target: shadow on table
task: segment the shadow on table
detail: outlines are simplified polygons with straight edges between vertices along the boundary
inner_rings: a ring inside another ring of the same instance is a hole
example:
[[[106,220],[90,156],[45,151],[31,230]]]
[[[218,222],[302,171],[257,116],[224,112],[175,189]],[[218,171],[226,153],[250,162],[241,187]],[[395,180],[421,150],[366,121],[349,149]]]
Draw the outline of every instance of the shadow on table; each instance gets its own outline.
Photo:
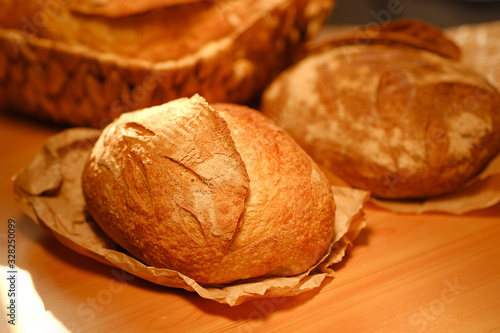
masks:
[[[321,293],[321,290],[329,285],[334,287],[336,278],[328,278],[323,281],[320,287],[300,294],[295,296],[264,298],[258,298],[233,307],[207,300],[200,301],[199,299],[188,298],[192,303],[201,310],[207,313],[224,317],[235,321],[244,323],[244,327],[248,325],[248,331],[252,331],[256,326],[260,325],[262,321],[278,312],[287,311],[312,301],[314,297]],[[368,246],[369,240],[369,236],[372,231],[369,227],[362,230],[354,242],[354,249]],[[342,261],[332,266],[332,269],[337,272],[347,265],[349,265],[349,259],[351,255],[351,248]],[[246,330],[242,329],[243,333]]]

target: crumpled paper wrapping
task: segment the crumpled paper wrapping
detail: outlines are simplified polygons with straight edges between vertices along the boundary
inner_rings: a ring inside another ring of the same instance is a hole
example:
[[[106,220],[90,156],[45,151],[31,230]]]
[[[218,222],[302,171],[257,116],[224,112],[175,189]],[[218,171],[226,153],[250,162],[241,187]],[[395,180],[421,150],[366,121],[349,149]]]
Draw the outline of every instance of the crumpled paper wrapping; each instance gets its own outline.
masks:
[[[335,237],[329,252],[316,267],[311,267],[309,271],[297,276],[288,277],[258,278],[236,282],[229,285],[211,286],[204,286],[177,271],[147,266],[123,250],[106,235],[89,216],[85,209],[85,202],[81,187],[81,176],[88,156],[101,131],[87,128],[74,128],[59,133],[49,138],[46,144],[29,165],[22,169],[14,178],[14,191],[16,200],[23,211],[38,224],[53,234],[61,243],[77,252],[107,265],[121,269],[156,284],[197,292],[201,297],[234,306],[251,299],[267,297],[292,296],[319,287],[325,279],[334,275],[332,265],[341,261],[347,250],[366,223],[362,209],[369,196],[368,192],[342,187],[333,187],[337,207],[336,216]]]

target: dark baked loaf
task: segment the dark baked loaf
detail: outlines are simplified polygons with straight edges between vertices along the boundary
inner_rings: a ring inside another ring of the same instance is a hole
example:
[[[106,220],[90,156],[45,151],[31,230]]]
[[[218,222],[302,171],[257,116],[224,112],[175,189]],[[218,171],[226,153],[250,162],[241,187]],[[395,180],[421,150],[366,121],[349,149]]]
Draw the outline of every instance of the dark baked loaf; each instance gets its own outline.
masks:
[[[262,101],[262,111],[287,131],[318,163],[353,186],[371,191],[374,196],[385,198],[426,198],[458,190],[480,170],[500,149],[500,97],[495,88],[479,75],[455,60],[443,57],[419,47],[408,45],[352,44],[328,48],[307,57],[279,76],[265,91]]]
[[[315,163],[285,132],[255,110],[231,104],[217,104],[210,107],[199,95],[188,99],[179,99],[160,106],[124,114],[105,129],[94,147],[83,175],[83,189],[88,209],[94,219],[111,238],[148,265],[176,270],[204,284],[219,284],[260,276],[289,276],[304,272],[319,261],[328,251],[334,234],[335,206],[330,184]]]

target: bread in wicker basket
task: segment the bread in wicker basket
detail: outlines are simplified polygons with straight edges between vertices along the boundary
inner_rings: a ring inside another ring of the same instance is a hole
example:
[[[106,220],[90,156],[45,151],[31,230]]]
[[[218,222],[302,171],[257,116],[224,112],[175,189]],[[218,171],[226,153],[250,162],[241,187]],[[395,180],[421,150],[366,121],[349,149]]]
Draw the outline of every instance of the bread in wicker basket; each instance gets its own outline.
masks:
[[[271,79],[286,66],[292,52],[300,43],[315,35],[333,7],[334,0],[228,0],[218,1],[184,0],[155,0],[145,1],[126,7],[117,5],[116,1],[65,1],[61,0],[27,1],[3,0],[0,15],[0,108],[16,109],[31,115],[73,125],[102,127],[123,112],[159,104],[176,98],[200,93],[210,102],[222,102],[247,103],[260,92]]]

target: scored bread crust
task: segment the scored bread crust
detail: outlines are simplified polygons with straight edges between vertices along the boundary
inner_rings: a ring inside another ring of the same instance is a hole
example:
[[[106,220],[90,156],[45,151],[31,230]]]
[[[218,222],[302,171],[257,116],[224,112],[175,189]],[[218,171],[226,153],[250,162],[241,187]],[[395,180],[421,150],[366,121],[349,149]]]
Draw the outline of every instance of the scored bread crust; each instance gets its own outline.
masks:
[[[335,206],[329,182],[310,158],[287,134],[255,110],[230,104],[216,105],[212,108],[200,97],[194,96],[136,112],[126,113],[106,128],[93,149],[82,177],[83,191],[90,214],[109,236],[136,257],[151,266],[176,270],[204,284],[222,284],[241,279],[262,276],[288,276],[302,273],[315,264],[327,253],[333,237]]]
[[[500,95],[488,82],[462,64],[427,51],[409,47],[389,45],[347,45],[324,51],[306,58],[278,77],[263,94],[262,110],[282,127],[321,165],[354,186],[371,191],[374,196],[386,198],[425,198],[457,190],[480,170],[500,150]]]

